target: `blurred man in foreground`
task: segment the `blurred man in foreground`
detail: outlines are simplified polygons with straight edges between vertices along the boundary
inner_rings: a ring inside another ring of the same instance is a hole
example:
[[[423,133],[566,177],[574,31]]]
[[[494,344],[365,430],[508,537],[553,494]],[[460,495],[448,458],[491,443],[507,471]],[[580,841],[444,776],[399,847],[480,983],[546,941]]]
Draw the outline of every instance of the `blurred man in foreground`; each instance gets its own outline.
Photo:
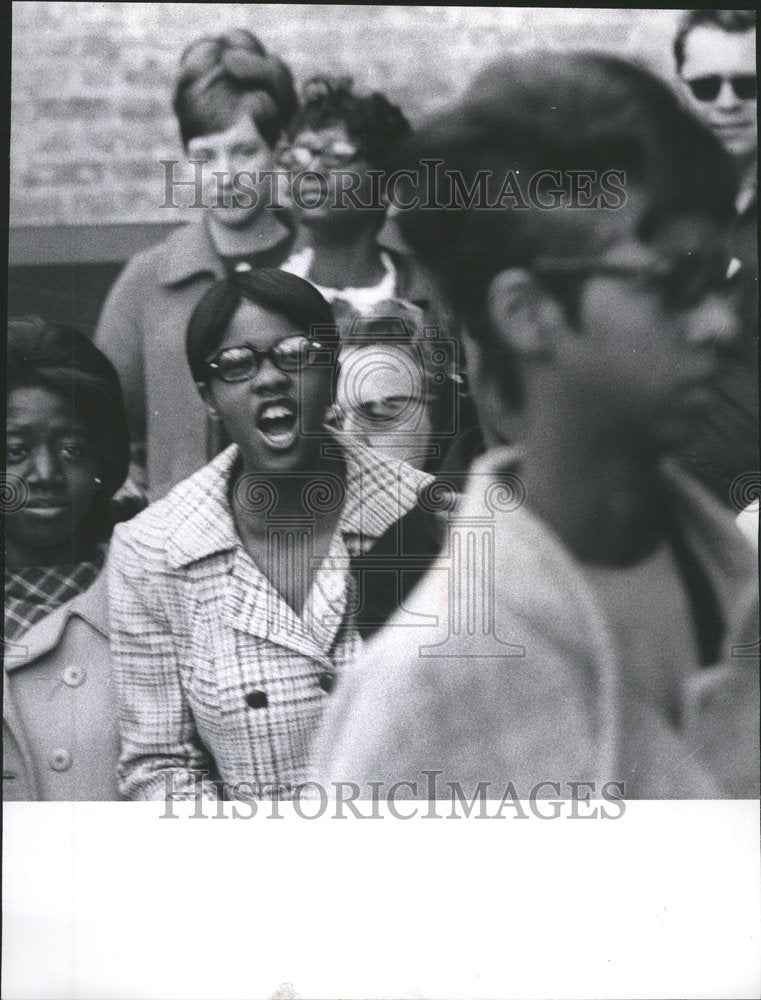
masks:
[[[466,347],[475,400],[500,398],[505,418],[519,408],[524,429],[521,448],[493,448],[504,438],[495,406],[480,415],[489,451],[471,470],[463,501],[450,516],[448,545],[408,603],[403,626],[393,618],[338,695],[316,752],[322,782],[356,781],[364,796],[385,795],[396,782],[395,796],[443,797],[455,782],[465,796],[501,797],[507,785],[518,795],[574,795],[577,781],[595,798],[609,781],[622,785],[625,798],[754,797],[758,786],[757,600],[754,560],[727,512],[670,458],[691,435],[706,401],[719,354],[736,335],[736,310],[726,281],[728,258],[721,245],[738,188],[725,151],[664,85],[622,60],[593,54],[516,55],[484,69],[459,104],[430,122],[412,142],[404,167],[435,159],[467,186],[485,184],[481,206],[431,208],[431,190],[418,192],[427,208],[407,211],[401,219],[405,238],[446,283],[468,331]]]

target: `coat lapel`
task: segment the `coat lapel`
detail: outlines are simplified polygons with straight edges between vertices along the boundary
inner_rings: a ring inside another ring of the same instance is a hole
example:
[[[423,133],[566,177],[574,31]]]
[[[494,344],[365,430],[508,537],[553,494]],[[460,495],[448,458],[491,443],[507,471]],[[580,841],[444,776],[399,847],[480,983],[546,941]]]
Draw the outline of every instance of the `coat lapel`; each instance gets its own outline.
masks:
[[[224,620],[226,624],[237,630],[273,643],[300,654],[322,661],[326,660],[327,650],[320,641],[319,634],[312,634],[307,625],[280,596],[244,549],[238,546],[234,553],[232,566],[227,578],[226,591],[224,601]]]

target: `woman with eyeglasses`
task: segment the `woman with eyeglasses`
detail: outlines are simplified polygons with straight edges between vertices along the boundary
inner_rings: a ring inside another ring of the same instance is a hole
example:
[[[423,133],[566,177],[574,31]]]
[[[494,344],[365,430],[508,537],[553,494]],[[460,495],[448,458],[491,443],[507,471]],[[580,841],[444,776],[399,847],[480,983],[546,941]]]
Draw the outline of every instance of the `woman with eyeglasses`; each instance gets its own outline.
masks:
[[[422,309],[400,300],[392,299],[377,303],[366,316],[355,314],[345,321],[342,339],[340,373],[337,385],[335,420],[344,440],[364,443],[431,473],[437,470],[460,425],[460,414],[463,404],[456,352],[453,343],[434,337],[427,339],[424,335],[425,318]]]
[[[113,653],[120,695],[123,748],[120,771],[122,793],[131,798],[197,797],[254,798],[276,794],[289,795],[306,779],[310,745],[328,697],[357,654],[361,641],[353,620],[362,588],[350,574],[350,562],[417,504],[419,490],[431,480],[424,473],[358,444],[344,450],[325,427],[336,376],[337,333],[329,305],[308,282],[280,270],[258,269],[217,282],[206,292],[191,316],[186,341],[190,371],[205,404],[220,419],[234,444],[116,533],[110,562]]]
[[[177,208],[188,188],[175,186],[193,176],[200,182],[190,195],[196,208],[194,221],[172,233],[165,241],[130,260],[104,305],[95,340],[115,364],[124,386],[133,442],[133,460],[130,479],[133,489],[146,489],[150,498],[155,500],[208,461],[225,444],[219,424],[207,418],[185,366],[184,335],[192,310],[213,282],[238,269],[280,266],[293,250],[294,230],[289,214],[277,208],[278,194],[273,188],[274,149],[298,104],[289,68],[249,32],[239,28],[215,37],[201,37],[182,53],[173,104],[185,157],[195,165],[186,174],[172,166],[166,178]]]
[[[110,669],[105,574],[101,572],[114,519],[118,516],[110,500],[126,478],[129,460],[129,434],[120,384],[112,365],[84,334],[73,328],[31,317],[9,321],[7,340],[7,377],[6,468],[4,480],[5,568],[3,795],[6,800],[109,800],[117,798],[116,779],[118,736]]]
[[[454,321],[430,278],[411,255],[381,244],[379,238],[388,214],[386,178],[400,145],[411,129],[401,110],[380,93],[356,94],[351,79],[318,76],[304,84],[302,107],[289,128],[290,138],[280,159],[291,175],[292,209],[305,244],[282,267],[312,282],[330,303],[343,302],[359,313],[366,313],[379,302],[394,298],[405,299],[424,310],[427,323],[449,333]]]

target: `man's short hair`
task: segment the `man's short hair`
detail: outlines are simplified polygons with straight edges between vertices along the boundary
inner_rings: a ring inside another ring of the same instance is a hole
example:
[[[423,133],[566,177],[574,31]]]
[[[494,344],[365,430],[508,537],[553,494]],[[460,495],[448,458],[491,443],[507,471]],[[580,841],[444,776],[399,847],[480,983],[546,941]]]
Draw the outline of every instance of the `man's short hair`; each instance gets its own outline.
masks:
[[[685,12],[680,22],[673,44],[673,48],[677,71],[680,73],[685,60],[685,49],[687,36],[697,27],[713,27],[729,33],[744,33],[751,30],[755,32],[757,21],[755,10],[727,10],[696,9]]]
[[[666,218],[688,214],[711,217],[723,225],[732,218],[736,185],[728,157],[717,140],[681,103],[670,86],[628,60],[595,53],[555,53],[537,52],[517,53],[491,64],[479,74],[459,103],[430,120],[412,136],[400,166],[413,171],[425,189],[426,161],[443,161],[443,171],[470,187],[484,173],[488,178],[487,202],[492,203],[509,170],[524,191],[532,175],[551,169],[566,178],[575,170],[595,172],[623,171],[623,189],[645,195],[639,236],[649,240]],[[592,254],[597,248],[584,210],[525,207],[431,207],[432,191],[417,188],[418,205],[398,214],[401,229],[412,249],[438,274],[473,337],[482,341],[487,352],[496,349],[485,307],[487,288],[495,275],[509,267],[529,267],[537,256]],[[511,366],[498,363],[507,394],[520,406],[520,388],[517,374],[511,383]]]

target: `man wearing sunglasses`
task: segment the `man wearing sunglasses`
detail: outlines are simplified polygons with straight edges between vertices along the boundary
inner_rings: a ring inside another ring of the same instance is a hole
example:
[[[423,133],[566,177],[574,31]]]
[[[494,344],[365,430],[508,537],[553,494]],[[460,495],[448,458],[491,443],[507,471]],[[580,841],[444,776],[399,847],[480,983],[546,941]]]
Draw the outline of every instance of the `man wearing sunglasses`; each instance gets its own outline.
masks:
[[[725,509],[671,457],[690,434],[707,400],[719,353],[735,336],[736,316],[721,237],[733,210],[736,184],[724,149],[664,83],[625,61],[590,53],[513,54],[483,70],[459,103],[422,126],[406,153],[407,169],[437,158],[468,182],[485,175],[496,192],[510,168],[527,179],[552,169],[569,191],[572,172],[583,170],[600,179],[612,168],[626,175],[626,204],[615,210],[587,207],[412,210],[400,218],[408,243],[446,284],[464,326],[471,384],[489,451],[472,466],[462,500],[449,517],[447,546],[406,604],[407,621],[392,618],[332,707],[320,750],[324,782],[355,781],[370,798],[370,782],[380,782],[381,795],[438,798],[487,798],[549,796],[600,798],[614,785],[625,798],[756,797],[758,781],[757,588],[753,555]],[[498,448],[516,410],[521,416],[521,446]],[[499,399],[501,412],[483,403]]]
[[[674,57],[686,102],[692,111],[704,122],[729,153],[739,184],[727,245],[731,251],[731,268],[742,290],[743,318],[740,337],[722,360],[713,388],[713,397],[693,443],[684,453],[692,469],[728,504],[732,495],[732,483],[758,468],[758,264],[756,51],[756,12],[752,10],[699,10],[685,11],[673,43]]]
[[[752,163],[754,174],[757,150],[756,41],[756,12],[751,10],[700,10],[687,11],[673,43],[676,65],[692,110],[702,119],[746,172]]]

